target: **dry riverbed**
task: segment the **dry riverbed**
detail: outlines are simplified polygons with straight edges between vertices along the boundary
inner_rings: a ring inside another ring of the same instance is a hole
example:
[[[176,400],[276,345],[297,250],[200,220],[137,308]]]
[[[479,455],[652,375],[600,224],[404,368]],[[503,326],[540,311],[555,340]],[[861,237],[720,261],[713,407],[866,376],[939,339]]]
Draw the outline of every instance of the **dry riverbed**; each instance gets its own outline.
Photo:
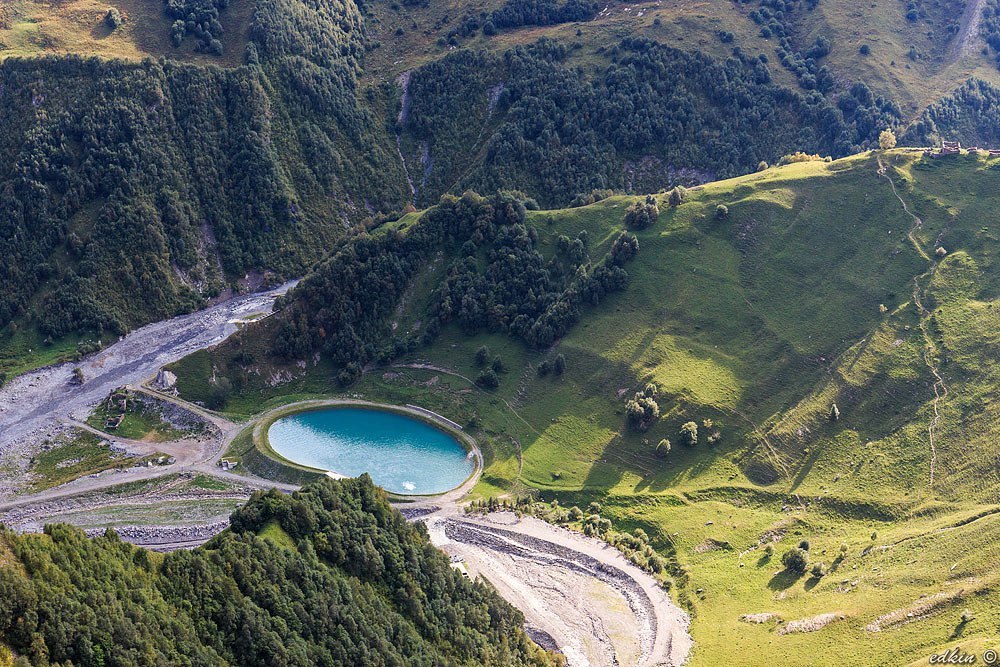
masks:
[[[626,665],[647,666],[684,664],[691,647],[687,616],[652,577],[627,561],[621,553],[604,543],[530,517],[519,518],[510,513],[496,513],[482,517],[464,516],[446,511],[425,518],[433,543],[464,563],[471,576],[481,576],[491,582],[503,596],[525,614],[526,623],[536,642],[561,651],[572,667]]]
[[[270,312],[274,299],[292,287],[294,281],[269,291],[236,297],[200,311],[145,326],[129,334],[113,345],[76,363],[67,363],[35,370],[13,380],[0,390],[0,501],[21,490],[28,462],[44,440],[58,433],[61,423],[67,420],[85,421],[91,409],[116,388],[140,382],[154,374],[164,365],[196,351],[219,343],[235,331],[239,322],[255,314]],[[83,370],[85,381],[81,386],[70,383],[76,366]]]

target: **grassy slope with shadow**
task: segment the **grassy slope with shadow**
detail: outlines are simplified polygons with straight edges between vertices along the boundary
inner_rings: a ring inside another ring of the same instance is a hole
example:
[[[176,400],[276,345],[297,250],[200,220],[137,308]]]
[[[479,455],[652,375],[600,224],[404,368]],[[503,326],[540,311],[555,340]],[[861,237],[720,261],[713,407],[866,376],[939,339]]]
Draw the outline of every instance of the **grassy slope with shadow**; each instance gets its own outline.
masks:
[[[988,610],[997,604],[995,562],[1000,534],[995,456],[995,355],[991,319],[1000,279],[995,263],[997,234],[987,223],[1000,176],[993,161],[966,156],[936,161],[898,150],[883,157],[900,195],[923,222],[917,230],[869,154],[829,163],[802,163],[692,189],[684,205],[664,209],[655,225],[639,233],[640,255],[629,265],[629,288],[604,300],[550,350],[536,353],[501,335],[468,336],[447,326],[434,344],[388,366],[373,368],[347,390],[337,388],[323,363],[303,369],[261,366],[263,378],[294,377],[288,383],[264,382],[230,400],[233,411],[245,414],[308,395],[353,395],[379,401],[421,404],[471,427],[487,457],[479,495],[533,493],[566,507],[599,501],[618,531],[642,528],[671,564],[676,597],[693,612],[694,665],[720,664],[738,647],[742,664],[770,664],[777,650],[787,664],[900,663],[919,659],[949,643],[996,641]],[[560,234],[589,233],[592,257],[618,233],[629,198],[616,197],[579,209],[529,213],[544,248]],[[624,399],[651,380],[659,383],[661,417],[646,434],[625,428]],[[476,377],[475,350],[486,343],[507,368],[495,393],[478,389],[460,376]],[[938,404],[936,481],[930,487],[928,431],[935,410],[924,328],[935,346],[930,358],[950,390]],[[803,539],[811,541],[810,560],[826,564],[826,577],[781,575],[780,554]],[[874,632],[865,628],[875,620],[939,592],[949,599],[918,620]],[[182,394],[205,384],[222,349],[177,363]],[[709,419],[723,437],[709,446],[705,427],[695,448],[680,446],[676,435],[682,422]],[[817,631],[776,633],[787,622],[832,613],[835,620]],[[539,377],[535,368],[558,353],[566,355],[564,375]],[[768,612],[781,616],[782,624],[747,624],[739,616]],[[419,299],[405,303],[399,321],[412,323],[426,304]],[[663,436],[675,444],[665,461],[652,451]],[[920,316],[913,302],[914,280],[931,315]],[[956,628],[965,607],[980,619]],[[841,408],[838,422],[827,418],[833,402]],[[728,218],[716,219],[716,205],[728,206]],[[419,362],[450,371],[410,367]]]

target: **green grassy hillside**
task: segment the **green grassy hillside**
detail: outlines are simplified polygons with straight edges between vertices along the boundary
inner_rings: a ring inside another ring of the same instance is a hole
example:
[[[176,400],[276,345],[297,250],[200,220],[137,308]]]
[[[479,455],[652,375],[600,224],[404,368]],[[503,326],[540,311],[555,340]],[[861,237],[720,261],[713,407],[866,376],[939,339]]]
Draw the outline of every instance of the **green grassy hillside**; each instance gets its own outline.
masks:
[[[175,48],[171,41],[171,26],[174,20],[166,15],[163,0],[116,0],[110,3],[93,0],[67,0],[56,2],[40,0],[12,0],[0,8],[0,58],[72,54],[136,60],[146,57],[165,57],[192,62],[239,65],[243,60],[255,3],[243,0],[234,2],[220,13],[219,20],[223,28],[226,48],[221,56],[198,51],[192,39]],[[119,10],[123,23],[114,29],[104,21],[111,6]]]
[[[946,645],[987,646],[1000,636],[992,610],[998,604],[995,562],[1000,551],[1000,480],[996,458],[994,310],[1000,284],[991,214],[1000,182],[999,162],[969,155],[932,160],[914,152],[895,151],[828,162],[805,162],[692,189],[678,208],[661,198],[657,223],[637,232],[640,253],[626,265],[629,286],[584,309],[581,321],[551,347],[536,351],[500,332],[471,335],[447,324],[432,343],[368,369],[348,390],[338,387],[330,360],[306,364],[267,362],[267,328],[253,327],[225,346],[176,364],[183,396],[202,401],[211,395],[210,375],[228,370],[238,388],[225,409],[243,415],[298,398],[349,392],[370,399],[421,404],[470,425],[488,453],[479,495],[534,494],[568,507],[598,501],[618,528],[643,528],[671,565],[675,594],[694,614],[695,664],[717,665],[739,650],[742,664],[798,664],[899,664],[917,660]],[[592,258],[607,250],[622,229],[628,197],[614,197],[577,209],[527,212],[542,254],[552,253],[559,236],[575,237],[586,230]],[[428,285],[437,285],[444,262],[438,259],[416,273],[386,323],[405,330],[426,317]],[[657,383],[660,418],[644,433],[628,427],[624,403],[648,382]],[[780,555],[803,539],[810,541],[810,561],[825,564],[825,576],[792,576],[781,570]],[[504,361],[498,390],[478,388],[476,352],[484,344]],[[698,444],[684,447],[677,432],[689,420],[699,424]],[[566,372],[540,376],[538,366],[562,354]],[[665,459],[653,450],[662,437],[674,445]],[[239,347],[253,352],[233,366]]]

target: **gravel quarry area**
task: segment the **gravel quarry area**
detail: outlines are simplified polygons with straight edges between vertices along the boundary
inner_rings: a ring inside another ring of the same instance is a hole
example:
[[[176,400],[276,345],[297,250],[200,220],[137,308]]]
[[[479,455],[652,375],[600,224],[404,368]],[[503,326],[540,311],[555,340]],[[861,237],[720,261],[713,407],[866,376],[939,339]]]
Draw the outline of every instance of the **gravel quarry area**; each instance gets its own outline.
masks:
[[[196,312],[148,325],[130,333],[114,344],[79,362],[69,362],[36,370],[14,379],[0,390],[0,501],[18,491],[18,484],[29,459],[42,441],[57,432],[63,420],[84,421],[90,409],[118,387],[140,382],[153,375],[163,366],[196,351],[219,343],[235,331],[239,322],[255,314],[270,313],[275,298],[287,292],[296,282],[292,281],[271,290],[237,297]],[[81,367],[85,379],[82,385],[71,384],[73,370]]]
[[[616,665],[654,666],[683,664],[692,646],[687,615],[675,605],[655,579],[628,561],[620,552],[606,544],[531,517],[520,517],[504,512],[477,517],[452,514],[432,515],[424,519],[434,544],[465,565],[471,576],[482,576],[523,613],[530,633],[539,643],[562,651],[571,667],[602,667]]]

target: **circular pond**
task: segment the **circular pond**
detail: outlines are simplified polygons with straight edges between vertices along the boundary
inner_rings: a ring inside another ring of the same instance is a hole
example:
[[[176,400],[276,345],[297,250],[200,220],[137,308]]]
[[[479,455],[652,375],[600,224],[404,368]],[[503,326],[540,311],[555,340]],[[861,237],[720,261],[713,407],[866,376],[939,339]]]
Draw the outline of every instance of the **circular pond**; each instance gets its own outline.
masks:
[[[463,483],[475,470],[474,454],[468,451],[451,435],[418,419],[394,412],[370,408],[338,407],[298,413],[278,419],[270,426],[267,435],[271,448],[279,455],[295,463],[352,477],[368,472],[375,483],[391,492],[401,494],[433,494],[445,492]]]

